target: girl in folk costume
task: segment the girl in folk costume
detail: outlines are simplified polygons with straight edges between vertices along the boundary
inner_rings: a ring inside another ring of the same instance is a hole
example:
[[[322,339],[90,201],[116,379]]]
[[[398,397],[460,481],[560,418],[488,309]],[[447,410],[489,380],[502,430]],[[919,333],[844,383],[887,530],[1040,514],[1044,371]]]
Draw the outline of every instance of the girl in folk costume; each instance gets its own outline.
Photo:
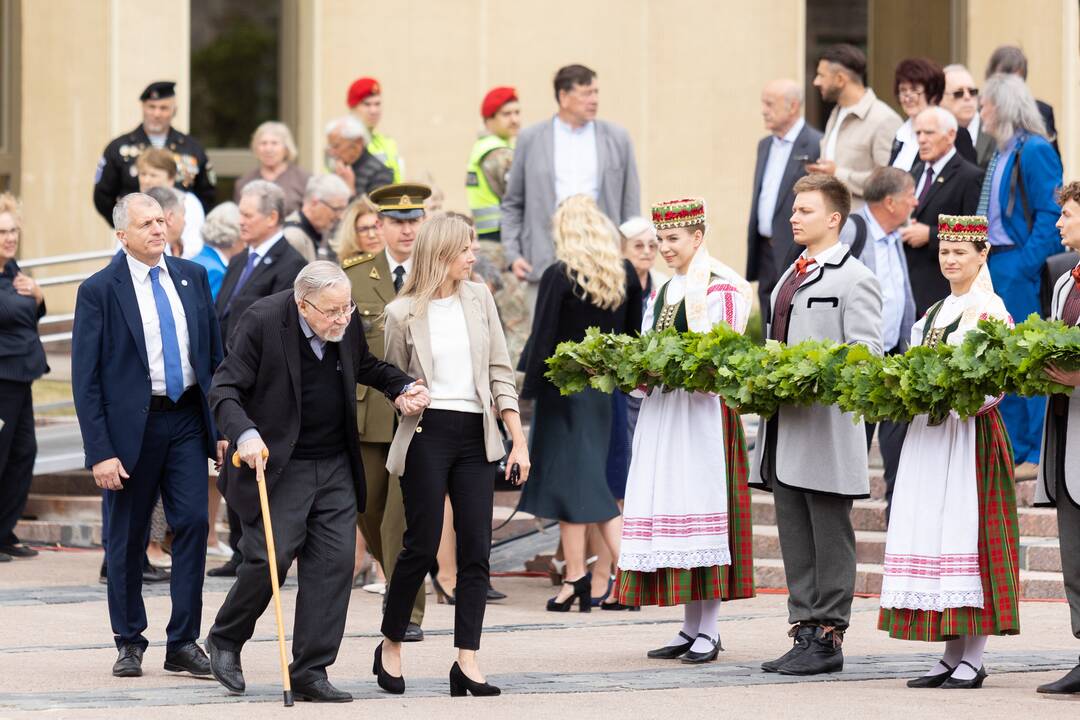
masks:
[[[618,602],[625,605],[684,605],[684,622],[681,631],[665,646],[649,652],[648,657],[699,663],[715,660],[721,647],[717,621],[720,601],[754,596],[750,510],[746,454],[740,418],[714,395],[656,388],[642,402],[634,439],[624,507],[624,521],[619,566]],[[751,286],[731,269],[710,257],[704,242],[705,210],[702,199],[663,202],[653,207],[653,220],[659,235],[660,253],[676,275],[652,295],[643,317],[643,332],[674,327],[681,331],[706,332],[723,321],[741,333],[745,328],[751,308]]]
[[[946,643],[942,659],[923,676],[909,681],[908,687],[979,688],[987,675],[981,661],[988,636],[1018,634],[1018,530],[1011,446],[997,406],[1001,397],[989,399],[974,418],[961,419],[954,411],[944,418],[916,417],[911,421],[900,459],[887,538],[879,627],[895,638]],[[1001,298],[995,295],[987,267],[987,220],[983,216],[939,216],[939,261],[952,293],[934,305],[912,329],[911,345],[959,344],[980,319],[995,318],[1013,324]]]

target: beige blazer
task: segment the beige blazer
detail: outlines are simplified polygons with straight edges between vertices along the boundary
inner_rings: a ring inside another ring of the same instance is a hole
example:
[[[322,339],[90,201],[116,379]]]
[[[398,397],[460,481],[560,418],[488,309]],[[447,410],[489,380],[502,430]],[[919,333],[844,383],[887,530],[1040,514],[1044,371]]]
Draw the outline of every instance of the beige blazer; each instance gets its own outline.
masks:
[[[463,282],[458,292],[465,317],[471,352],[473,375],[481,403],[485,409],[483,420],[487,458],[491,463],[502,459],[505,453],[502,437],[496,423],[496,411],[518,410],[518,396],[503,331],[493,298],[487,286],[481,283]],[[386,360],[412,376],[429,382],[433,366],[433,355],[438,349],[432,348],[427,316],[414,314],[412,297],[400,297],[386,306],[385,330]],[[408,449],[422,415],[401,417],[390,448],[386,467],[391,475],[403,475]]]
[[[845,118],[838,131],[834,161],[836,165],[836,177],[845,183],[853,195],[852,210],[858,210],[863,204],[862,197],[865,185],[874,169],[888,165],[896,132],[903,123],[899,115],[886,104],[878,99],[872,89],[867,88],[865,94]],[[823,159],[829,137],[833,131],[840,109],[837,104],[830,115],[820,145]]]

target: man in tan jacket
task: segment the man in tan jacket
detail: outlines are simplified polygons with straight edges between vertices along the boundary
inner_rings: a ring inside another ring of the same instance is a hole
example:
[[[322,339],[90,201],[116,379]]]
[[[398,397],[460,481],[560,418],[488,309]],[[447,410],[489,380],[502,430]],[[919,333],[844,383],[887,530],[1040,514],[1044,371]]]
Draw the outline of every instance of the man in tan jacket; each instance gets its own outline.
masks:
[[[863,207],[863,189],[874,168],[888,166],[894,137],[903,120],[888,105],[876,98],[874,91],[863,84],[867,59],[861,50],[850,45],[840,44],[829,47],[820,56],[814,81],[824,101],[835,104],[821,141],[821,156],[818,162],[806,165],[807,172],[833,175],[845,183],[852,194],[852,211]]]

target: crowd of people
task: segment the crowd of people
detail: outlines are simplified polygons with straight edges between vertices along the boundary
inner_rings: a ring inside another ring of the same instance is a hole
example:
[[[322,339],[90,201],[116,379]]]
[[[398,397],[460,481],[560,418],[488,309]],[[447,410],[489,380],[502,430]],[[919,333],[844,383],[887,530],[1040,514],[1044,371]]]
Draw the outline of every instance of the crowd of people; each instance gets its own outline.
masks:
[[[763,335],[785,343],[817,338],[864,345],[877,355],[959,340],[980,318],[1020,319],[1035,311],[1076,325],[1080,316],[1080,274],[1048,275],[1048,259],[1080,248],[1080,184],[1063,184],[1051,108],[1031,97],[1023,52],[1007,46],[993,52],[981,90],[966,67],[910,57],[897,64],[893,88],[905,121],[865,85],[866,56],[849,45],[824,50],[812,84],[833,108],[822,132],[803,118],[803,92],[793,79],[769,82],[760,99],[767,136],[758,143],[749,218],[746,277],[711,256],[706,204],[695,197],[655,203],[645,218],[631,137],[620,125],[598,118],[599,77],[584,65],[568,65],[554,74],[554,115],[522,130],[515,88],[493,87],[479,106],[484,129],[466,160],[467,214],[441,211],[431,184],[410,182],[398,144],[380,132],[381,88],[372,77],[349,86],[346,113],[326,125],[326,173],[300,168],[290,128],[268,121],[252,132],[255,167],[235,184],[234,200],[216,204],[214,171],[198,141],[173,129],[175,84],[155,82],[142,94],[143,123],[107,146],[95,179],[94,204],[113,228],[121,251],[78,290],[72,344],[72,383],[88,466],[103,492],[103,577],[118,654],[113,675],[138,677],[147,645],[142,582],[172,581],[165,670],[215,678],[234,695],[246,692],[240,654],[271,599],[270,563],[282,578],[296,560],[299,585],[290,673],[297,696],[314,701],[349,701],[326,677],[341,642],[353,583],[376,567],[384,579],[383,640],[374,648],[373,675],[387,693],[405,692],[402,643],[423,641],[426,576],[456,612],[450,694],[496,695],[477,661],[486,602],[494,596],[488,564],[494,485],[522,488],[519,509],[559,523],[560,543],[551,569],[559,587],[547,611],[638,610],[644,605],[683,606],[681,630],[647,656],[695,664],[717,659],[721,602],[754,596],[750,487],[772,492],[787,584],[791,647],[762,670],[800,676],[841,671],[856,577],[852,500],[869,496],[868,451],[876,434],[884,457],[889,519],[879,628],[895,637],[946,643],[943,655],[912,687],[979,688],[987,674],[981,659],[989,636],[1019,633],[1015,477],[1037,477],[1040,501],[1058,506],[1064,572],[1074,634],[1080,637],[1080,495],[1068,433],[1071,399],[990,398],[976,417],[858,425],[836,407],[781,407],[748,446],[739,414],[715,396],[679,390],[562,396],[543,374],[555,347],[595,326],[606,332],[705,331],[720,323],[747,333],[757,298]],[[11,533],[25,501],[34,453],[30,383],[47,370],[35,326],[45,311],[41,290],[14,262],[20,219],[14,197],[0,197],[1,337],[27,351],[0,364],[0,467],[7,479],[0,502],[0,560],[34,554]],[[198,645],[206,556],[228,559],[206,574],[236,577],[202,648]],[[265,475],[277,555],[269,559],[255,479]],[[1040,692],[1080,692],[1079,667]],[[228,506],[229,543],[220,543],[216,529],[221,496]],[[1080,387],[1080,373],[1052,368],[1060,383]],[[168,537],[169,573],[154,565]]]

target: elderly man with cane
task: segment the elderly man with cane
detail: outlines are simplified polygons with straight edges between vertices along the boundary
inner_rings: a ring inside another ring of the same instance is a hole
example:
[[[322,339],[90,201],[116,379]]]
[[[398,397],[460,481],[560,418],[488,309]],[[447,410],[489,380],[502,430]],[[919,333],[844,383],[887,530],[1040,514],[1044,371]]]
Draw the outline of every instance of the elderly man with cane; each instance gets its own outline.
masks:
[[[287,672],[297,699],[319,702],[349,702],[353,697],[329,684],[325,668],[335,661],[344,629],[351,587],[357,507],[364,507],[365,487],[355,409],[355,384],[365,384],[386,394],[402,414],[417,414],[429,403],[428,389],[393,366],[379,360],[370,353],[351,296],[351,284],[342,270],[333,263],[319,261],[306,266],[295,279],[294,288],[259,300],[244,314],[228,344],[229,353],[214,378],[209,400],[221,432],[230,440],[243,465],[238,473],[230,474],[221,491],[245,524],[240,547],[245,559],[208,635],[207,644],[213,676],[234,695],[246,691],[239,654],[274,594],[255,469],[263,470],[274,537],[277,575],[283,579],[294,558],[298,560],[298,591],[294,626],[293,661]]]

